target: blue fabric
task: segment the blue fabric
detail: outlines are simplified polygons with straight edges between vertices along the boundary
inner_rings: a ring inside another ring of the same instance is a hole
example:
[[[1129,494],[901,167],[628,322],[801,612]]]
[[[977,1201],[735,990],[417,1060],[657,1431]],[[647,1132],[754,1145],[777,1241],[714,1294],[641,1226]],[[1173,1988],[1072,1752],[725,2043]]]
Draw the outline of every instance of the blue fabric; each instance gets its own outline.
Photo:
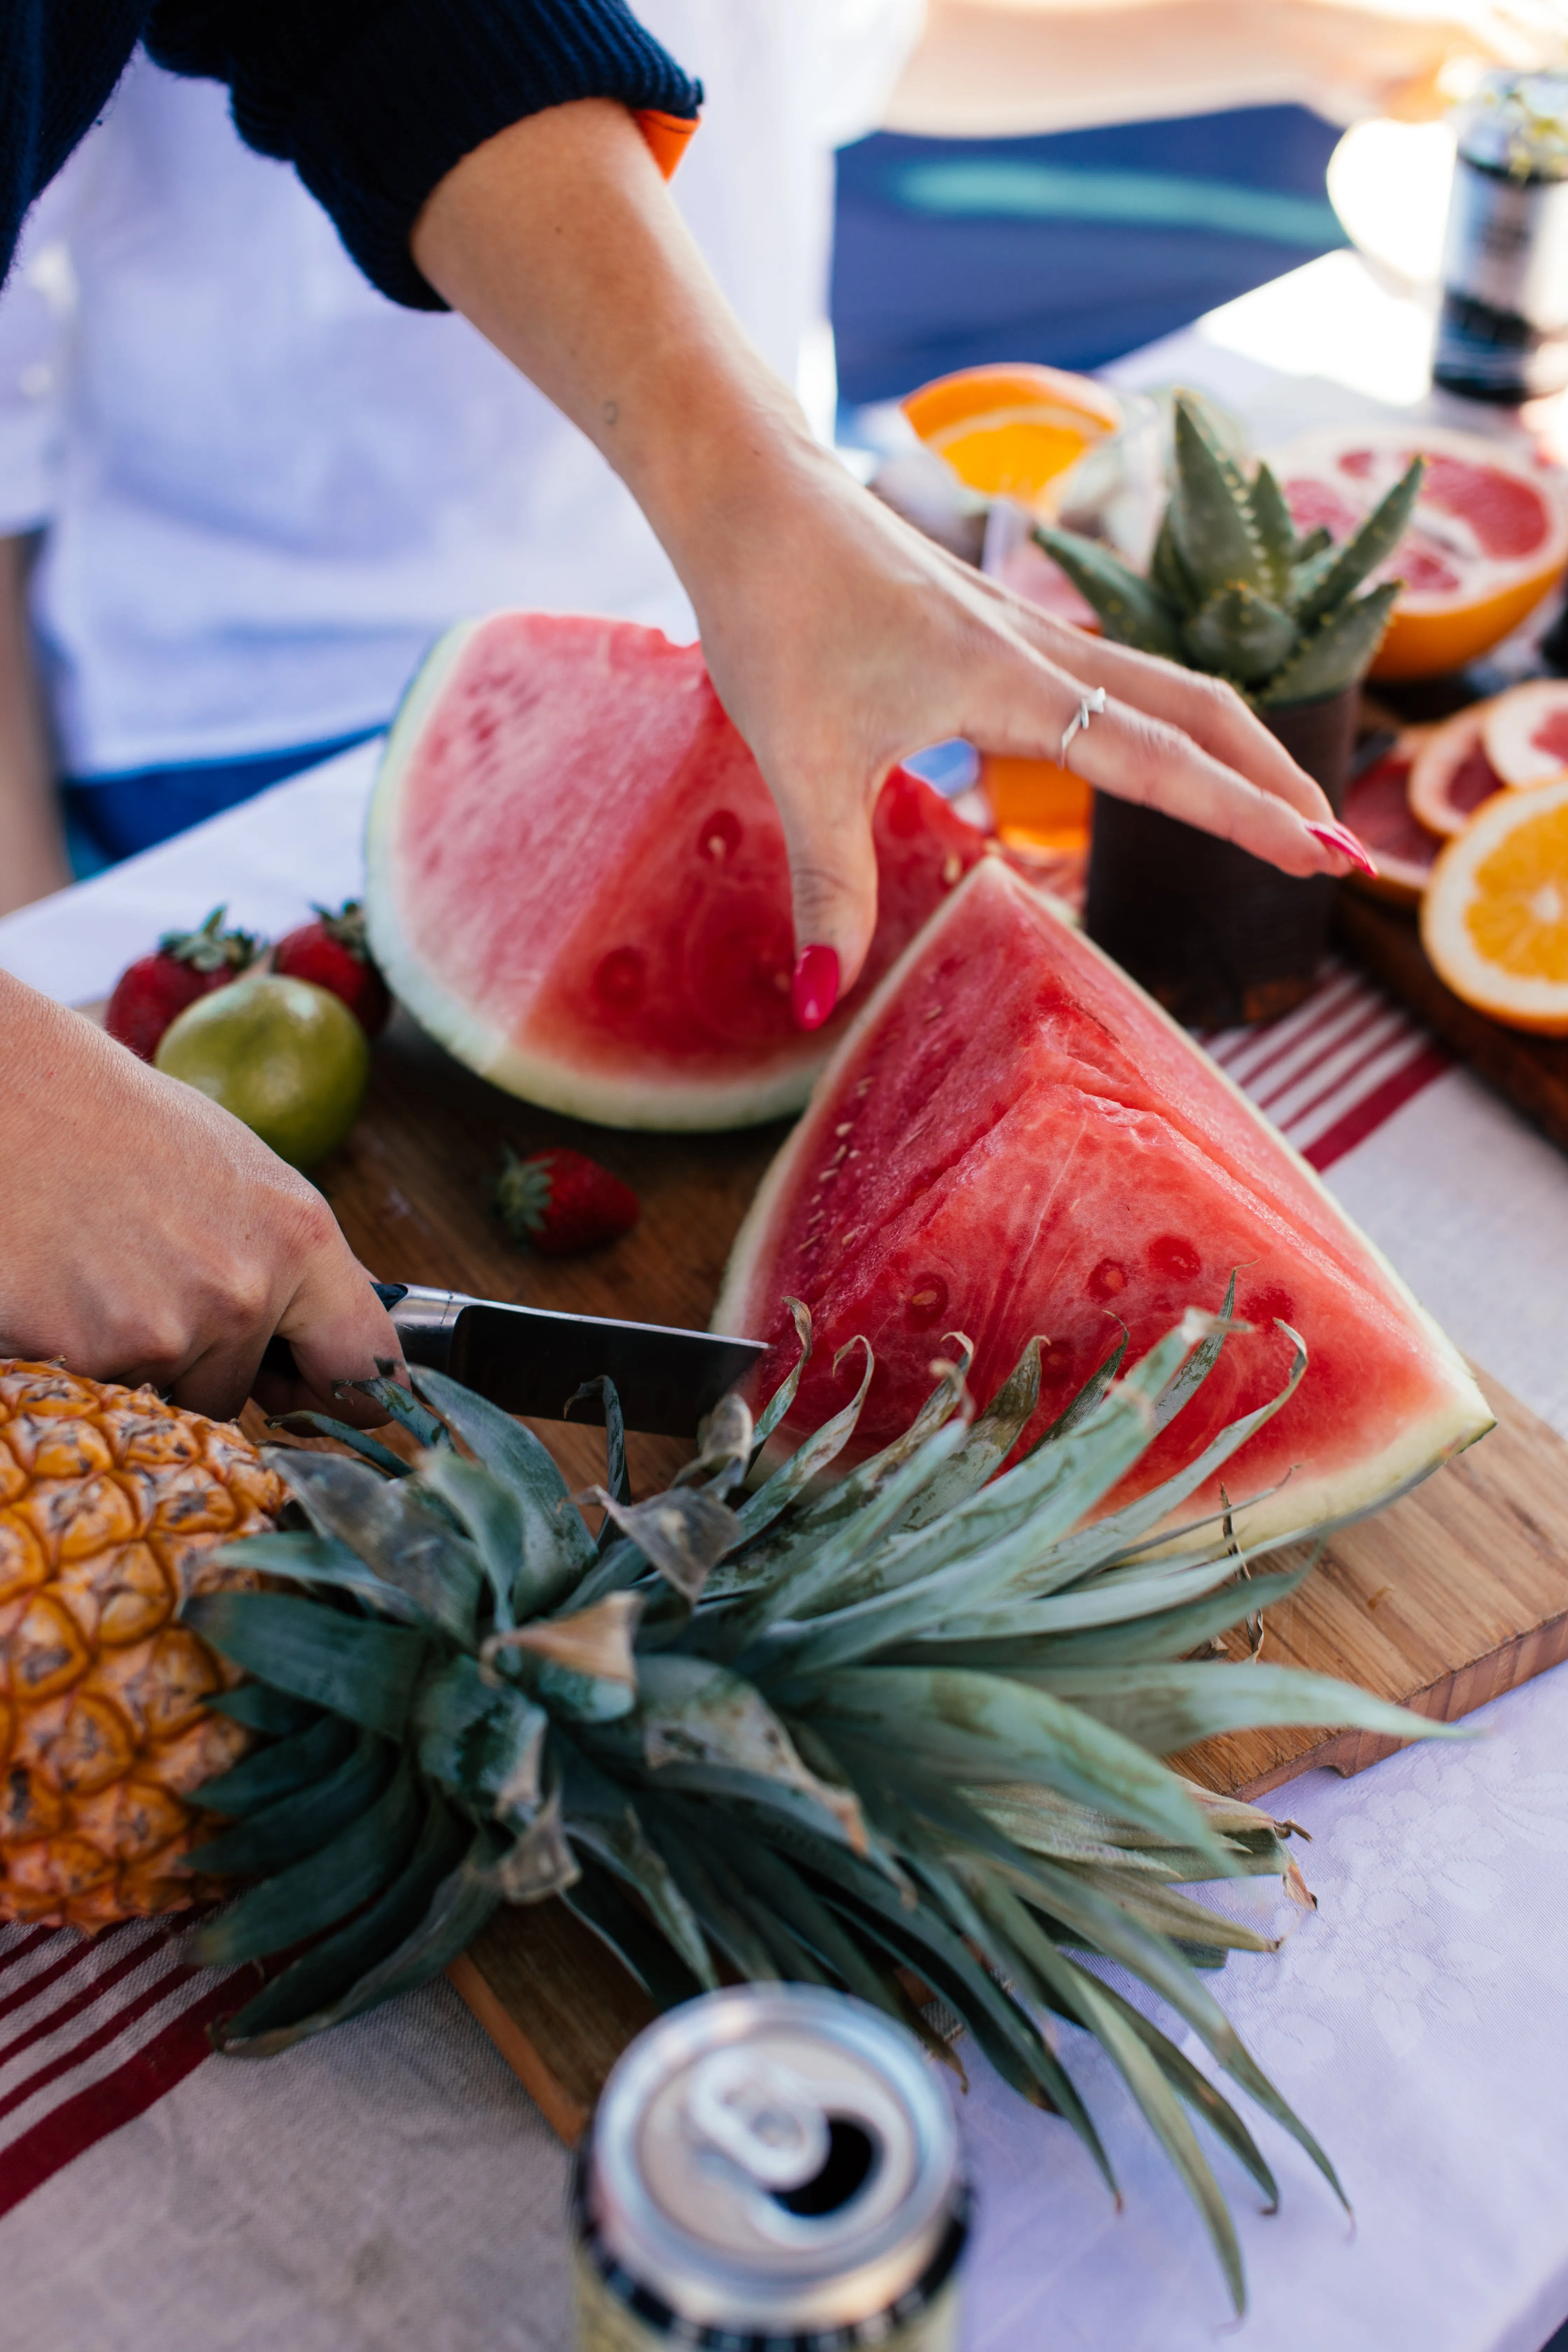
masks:
[[[255,795],[266,788],[370,739],[379,729],[365,729],[334,740],[227,761],[140,772],[89,780],[65,780],[62,792],[71,859],[79,879],[147,848]]]
[[[1339,131],[1304,109],[1279,106],[1016,140],[937,140],[879,133],[839,152],[833,301],[841,398],[847,408],[889,398],[954,368],[993,361],[1030,360],[1077,369],[1095,368],[1346,240],[1325,194],[1325,173]]]

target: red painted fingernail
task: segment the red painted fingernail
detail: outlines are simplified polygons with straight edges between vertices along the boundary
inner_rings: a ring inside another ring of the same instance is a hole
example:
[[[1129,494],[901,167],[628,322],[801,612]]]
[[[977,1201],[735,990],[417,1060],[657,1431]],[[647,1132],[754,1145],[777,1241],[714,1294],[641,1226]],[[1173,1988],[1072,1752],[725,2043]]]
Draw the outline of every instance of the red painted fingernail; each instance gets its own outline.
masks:
[[[1342,825],[1330,827],[1310,824],[1307,828],[1310,834],[1336,855],[1346,858],[1375,879],[1377,869],[1370,856],[1356,835]]]
[[[792,1007],[797,1026],[809,1032],[819,1027],[829,1018],[838,999],[840,970],[837,952],[829,947],[814,944],[804,950],[795,966],[792,982]]]

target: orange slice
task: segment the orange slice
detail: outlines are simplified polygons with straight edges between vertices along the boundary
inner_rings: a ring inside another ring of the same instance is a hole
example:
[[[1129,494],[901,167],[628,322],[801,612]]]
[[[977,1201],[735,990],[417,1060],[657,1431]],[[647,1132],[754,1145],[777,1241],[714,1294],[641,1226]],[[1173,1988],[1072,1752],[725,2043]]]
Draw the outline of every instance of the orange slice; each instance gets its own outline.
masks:
[[[1488,713],[1483,732],[1487,757],[1503,784],[1515,788],[1529,788],[1552,781],[1568,770],[1568,679],[1534,681],[1511,689],[1498,698]]]
[[[1531,791],[1500,793],[1481,808],[1466,831],[1442,852],[1422,905],[1421,935],[1429,958],[1448,986],[1471,1005],[1510,1026],[1546,1034],[1568,1034],[1568,776]]]
[[[1454,838],[1465,829],[1479,806],[1504,786],[1487,757],[1484,729],[1495,704],[1483,701],[1466,708],[1429,733],[1418,750],[1410,769],[1407,790],[1410,810],[1418,824],[1434,835]]]
[[[1086,377],[1029,362],[969,368],[933,381],[909,394],[900,405],[921,440],[947,461],[967,487],[988,496],[1006,496],[1047,517],[1054,511],[1053,487],[1092,445],[1121,428],[1121,404],[1107,388]]]
[[[1376,869],[1374,877],[1352,872],[1346,884],[1365,894],[1411,907],[1420,902],[1441,845],[1439,838],[1416,821],[1408,803],[1407,786],[1414,762],[1435,730],[1427,726],[1404,729],[1392,747],[1350,783],[1342,813],[1344,821],[1369,851]]]
[[[1515,445],[1421,423],[1327,427],[1304,436],[1271,459],[1300,530],[1325,524],[1338,540],[1347,534],[1395,481],[1414,453],[1426,457],[1427,473],[1410,529],[1378,578],[1399,578],[1405,583],[1369,675],[1388,680],[1430,677],[1459,667],[1497,644],[1537,605],[1568,564],[1568,499],[1563,473]]]

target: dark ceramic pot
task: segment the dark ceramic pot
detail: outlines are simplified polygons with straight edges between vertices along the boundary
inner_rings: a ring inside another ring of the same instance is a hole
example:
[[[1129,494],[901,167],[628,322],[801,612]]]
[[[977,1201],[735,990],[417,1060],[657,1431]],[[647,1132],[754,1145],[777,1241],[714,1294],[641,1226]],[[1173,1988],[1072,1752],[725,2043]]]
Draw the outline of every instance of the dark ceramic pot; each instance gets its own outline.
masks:
[[[1292,878],[1233,845],[1158,812],[1096,793],[1084,922],[1089,933],[1184,1024],[1222,1028],[1269,1019],[1288,1011],[1308,993],[1323,953],[1335,888],[1329,877]],[[1337,814],[1342,804],[1356,731],[1359,688],[1353,686],[1330,698],[1261,713],[1265,724],[1302,768],[1319,782]]]

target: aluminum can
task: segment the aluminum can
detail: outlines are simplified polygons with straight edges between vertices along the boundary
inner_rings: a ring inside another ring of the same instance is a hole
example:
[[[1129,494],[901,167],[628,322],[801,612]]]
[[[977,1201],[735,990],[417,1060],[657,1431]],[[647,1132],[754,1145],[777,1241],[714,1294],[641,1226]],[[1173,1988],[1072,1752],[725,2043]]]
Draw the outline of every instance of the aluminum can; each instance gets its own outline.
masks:
[[[1486,400],[1511,404],[1568,385],[1568,75],[1490,76],[1476,102],[1463,113],[1447,232],[1434,377],[1447,388]]]
[[[846,2352],[863,2345],[889,2352],[957,2352],[959,2274],[968,2228],[968,2200],[949,2102],[915,2039],[868,2004],[823,1989],[746,1985],[706,1996],[668,2013],[629,2046],[609,2076],[574,2175],[574,2258],[579,2352],[666,2352],[674,2346],[712,2352]]]

